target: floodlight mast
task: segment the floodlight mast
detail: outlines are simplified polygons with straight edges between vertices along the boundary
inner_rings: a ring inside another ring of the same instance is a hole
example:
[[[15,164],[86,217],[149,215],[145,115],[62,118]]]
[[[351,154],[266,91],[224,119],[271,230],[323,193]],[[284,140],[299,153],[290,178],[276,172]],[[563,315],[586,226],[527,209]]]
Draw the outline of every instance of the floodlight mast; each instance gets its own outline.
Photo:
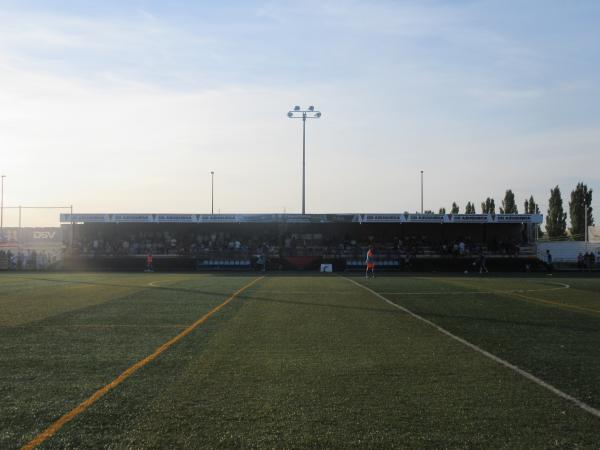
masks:
[[[4,229],[3,228],[3,222],[4,202],[4,180],[6,177],[6,175],[1,175],[1,184],[0,205],[0,230]]]
[[[211,171],[211,215],[214,215],[214,171]]]
[[[317,119],[321,117],[321,112],[315,109],[315,107],[311,105],[304,111],[300,106],[296,105],[287,114],[288,118],[295,119],[302,119],[302,191],[302,215],[306,214],[305,213],[305,141],[306,133],[305,135],[306,121],[308,119]]]

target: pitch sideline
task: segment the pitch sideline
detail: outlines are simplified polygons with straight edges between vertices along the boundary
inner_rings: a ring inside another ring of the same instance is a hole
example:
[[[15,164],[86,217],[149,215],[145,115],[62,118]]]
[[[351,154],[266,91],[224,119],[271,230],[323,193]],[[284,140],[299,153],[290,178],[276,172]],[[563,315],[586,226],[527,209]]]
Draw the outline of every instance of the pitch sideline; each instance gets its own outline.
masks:
[[[353,280],[344,276],[346,280],[365,290],[384,301],[390,305],[404,312],[414,318],[434,328],[441,333],[453,339],[501,365],[506,367],[560,397],[574,404],[588,413],[600,419],[600,410],[595,408],[576,398],[566,393],[528,372],[491,353],[472,343],[454,334],[420,315],[415,313],[404,307],[393,302],[372,289]]]
[[[241,293],[265,277],[254,278],[255,279],[237,290],[232,294],[223,302],[208,312],[175,336],[157,348],[154,352],[128,368],[112,381],[96,391],[93,394],[70,411],[63,415],[21,448],[23,450],[28,450],[33,449],[51,437],[57,432],[66,424],[82,413],[108,392],[116,387],[140,369],[145,366],[182,339],[207,320],[213,315],[233,300]]]

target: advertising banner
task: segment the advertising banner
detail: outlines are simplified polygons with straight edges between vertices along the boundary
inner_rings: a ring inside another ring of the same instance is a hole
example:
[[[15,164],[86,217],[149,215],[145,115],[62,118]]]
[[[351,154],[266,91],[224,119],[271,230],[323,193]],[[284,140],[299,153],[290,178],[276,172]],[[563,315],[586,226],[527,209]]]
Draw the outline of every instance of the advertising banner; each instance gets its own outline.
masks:
[[[63,229],[53,227],[37,228],[21,228],[11,227],[9,228],[3,228],[0,237],[0,245],[6,247],[14,247],[18,246],[30,248],[53,247],[62,246],[63,240]]]
[[[491,215],[487,214],[448,214],[444,216],[444,222],[447,223],[492,223],[493,219]]]
[[[355,214],[215,214],[153,214],[60,214],[60,223],[213,223],[344,223],[350,222],[359,223],[502,223],[541,223],[543,219],[542,215],[516,214],[421,214],[417,213],[375,214],[361,213]]]

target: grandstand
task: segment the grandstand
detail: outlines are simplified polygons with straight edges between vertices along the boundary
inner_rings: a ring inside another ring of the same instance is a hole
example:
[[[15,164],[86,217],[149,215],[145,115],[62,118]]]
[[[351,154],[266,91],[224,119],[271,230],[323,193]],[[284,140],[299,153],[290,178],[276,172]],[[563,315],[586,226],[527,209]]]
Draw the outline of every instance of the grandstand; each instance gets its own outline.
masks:
[[[492,263],[504,268],[523,269],[527,261],[535,261],[535,230],[542,221],[542,215],[516,214],[469,214],[463,215],[441,214],[311,214],[307,215],[285,214],[112,214],[60,214],[68,257],[64,260],[67,267],[83,267],[93,269],[140,269],[146,254],[151,253],[155,256],[155,267],[166,270],[241,270],[258,269],[257,262],[265,259],[268,270],[315,270],[323,263],[332,264],[334,270],[350,270],[362,268],[367,246],[374,245],[379,270],[440,269],[464,269],[466,259],[484,253]]]

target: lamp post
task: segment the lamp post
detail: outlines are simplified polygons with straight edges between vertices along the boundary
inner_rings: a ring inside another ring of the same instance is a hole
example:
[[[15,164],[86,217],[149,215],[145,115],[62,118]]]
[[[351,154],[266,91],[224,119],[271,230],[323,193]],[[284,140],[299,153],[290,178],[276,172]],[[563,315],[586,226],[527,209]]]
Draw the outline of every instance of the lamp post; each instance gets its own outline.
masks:
[[[3,200],[4,180],[6,176],[7,175],[1,175],[1,180],[0,207],[0,230],[4,229],[3,228],[3,208],[4,210],[3,204]]]
[[[584,202],[584,240],[587,245],[588,239],[588,207],[587,203]],[[587,252],[587,248],[586,246],[586,250]]]
[[[423,170],[420,171],[421,177],[421,213],[422,215],[424,211],[423,202]]]
[[[316,110],[315,110],[314,106],[310,106],[305,110],[301,109],[301,107],[296,105],[293,109],[287,113],[288,118],[295,119],[302,119],[302,123],[303,125],[302,129],[303,133],[302,144],[302,214],[305,215],[305,135],[306,119],[317,119],[321,117],[321,112]]]
[[[211,171],[211,215],[214,215],[214,171]]]

